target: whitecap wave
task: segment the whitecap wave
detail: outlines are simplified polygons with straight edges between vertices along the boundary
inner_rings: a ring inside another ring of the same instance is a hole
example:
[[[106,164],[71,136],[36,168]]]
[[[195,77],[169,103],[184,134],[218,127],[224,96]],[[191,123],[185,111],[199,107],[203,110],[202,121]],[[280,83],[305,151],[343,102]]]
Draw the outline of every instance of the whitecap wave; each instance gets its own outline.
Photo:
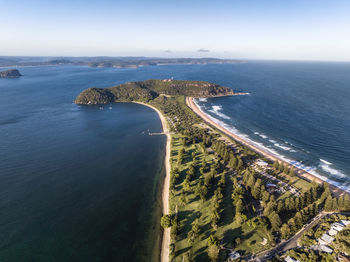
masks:
[[[222,110],[222,106],[217,105],[213,105],[211,110],[207,110],[215,114],[224,119],[231,119],[230,117],[220,112]]]
[[[271,154],[277,158],[290,164],[297,168],[307,172],[316,177],[328,183],[340,188],[345,191],[350,192],[350,187],[349,182],[345,182],[344,180],[346,176],[338,170],[330,167],[325,162],[321,161],[321,168],[329,174],[335,178],[343,180],[343,182],[339,182],[332,180],[332,177],[327,177],[317,172],[317,167],[304,164],[301,162],[290,159],[271,148],[253,140],[249,138],[249,136],[241,132],[233,126],[229,125],[222,121],[205,113],[203,109],[204,107],[199,106],[195,99],[194,101],[199,110],[203,113],[214,122],[221,126],[230,132],[246,141],[246,142],[255,146],[263,151],[267,152]],[[276,142],[273,140],[268,140],[271,142]]]
[[[323,159],[320,159],[321,162],[327,165],[331,165],[332,163],[327,161]]]
[[[198,100],[201,102],[207,102],[207,98],[199,98]]]
[[[282,149],[286,151],[290,151],[292,149],[289,147],[285,146],[278,143],[274,143],[274,147],[275,146]]]
[[[269,138],[265,135],[258,132],[254,132],[254,134],[259,136],[264,139],[265,139]]]
[[[325,161],[320,159],[321,161],[320,167],[326,172],[337,178],[342,179],[346,177],[346,175],[339,170],[335,169],[336,168],[331,167],[332,163]]]

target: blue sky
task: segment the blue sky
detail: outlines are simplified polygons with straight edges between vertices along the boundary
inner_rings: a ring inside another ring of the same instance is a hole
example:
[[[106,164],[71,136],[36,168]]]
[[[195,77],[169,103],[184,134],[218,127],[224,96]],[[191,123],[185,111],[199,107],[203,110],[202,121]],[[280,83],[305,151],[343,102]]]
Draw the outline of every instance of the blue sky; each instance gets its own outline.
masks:
[[[40,55],[95,56],[99,55],[126,56],[195,57],[216,57],[262,59],[330,60],[350,61],[350,1],[346,0],[202,0],[149,0],[145,1],[135,0],[122,1],[62,0],[33,1],[0,0],[0,22],[2,30],[0,36],[0,55]]]

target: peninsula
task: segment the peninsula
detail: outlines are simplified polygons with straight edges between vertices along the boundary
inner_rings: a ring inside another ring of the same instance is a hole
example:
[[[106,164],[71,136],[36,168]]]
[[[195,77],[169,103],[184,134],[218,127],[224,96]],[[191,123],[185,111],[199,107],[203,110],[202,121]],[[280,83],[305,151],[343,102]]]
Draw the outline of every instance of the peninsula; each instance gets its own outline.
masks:
[[[287,259],[297,259],[308,253],[318,261],[335,259],[340,257],[350,245],[350,239],[345,237],[340,240],[344,248],[334,247],[330,243],[325,250],[323,241],[315,242],[311,246],[305,244],[305,232],[330,215],[334,221],[345,221],[343,228],[346,232],[350,203],[349,195],[336,193],[329,185],[304,174],[278,159],[267,155],[245,141],[233,136],[228,132],[210,121],[193,103],[193,98],[237,95],[232,89],[204,81],[184,81],[165,79],[127,83],[109,88],[90,88],[82,92],[75,100],[76,104],[93,105],[117,102],[133,102],[142,103],[156,110],[162,121],[164,132],[167,136],[166,171],[163,189],[163,216],[160,223],[164,229],[162,248],[160,257],[161,261],[226,261],[253,260],[257,258],[261,261],[271,260],[280,261]],[[304,246],[302,250],[296,249],[297,243]]]
[[[17,78],[21,76],[22,76],[18,70],[16,69],[11,69],[4,71],[0,71],[0,78]]]

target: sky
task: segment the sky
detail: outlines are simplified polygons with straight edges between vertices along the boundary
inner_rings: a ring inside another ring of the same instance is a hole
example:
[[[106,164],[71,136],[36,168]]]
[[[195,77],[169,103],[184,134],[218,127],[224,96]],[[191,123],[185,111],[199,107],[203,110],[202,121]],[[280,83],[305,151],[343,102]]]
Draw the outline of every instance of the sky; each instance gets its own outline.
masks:
[[[22,55],[29,56],[145,56],[168,57],[212,57],[250,59],[320,60],[329,61],[350,61],[350,0],[143,0],[98,0],[45,0],[0,0],[0,56]]]

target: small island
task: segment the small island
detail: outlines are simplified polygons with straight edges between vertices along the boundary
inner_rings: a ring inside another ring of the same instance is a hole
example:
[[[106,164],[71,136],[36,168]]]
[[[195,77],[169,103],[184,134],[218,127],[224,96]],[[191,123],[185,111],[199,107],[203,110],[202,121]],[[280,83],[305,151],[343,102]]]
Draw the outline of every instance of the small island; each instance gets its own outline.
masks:
[[[235,92],[229,88],[203,81],[184,81],[165,79],[127,83],[109,88],[90,88],[82,92],[75,100],[76,104],[90,105],[105,104],[116,102],[131,102],[140,103],[152,108],[159,114],[163,127],[163,134],[167,136],[165,163],[166,171],[162,195],[162,204],[163,214],[160,223],[164,229],[160,258],[162,262],[209,261],[334,261],[345,252],[350,253],[350,195],[339,189],[330,185],[276,157],[268,154],[247,141],[236,136],[231,132],[213,121],[196,105],[196,98],[205,98],[238,95],[245,94]]]
[[[18,70],[16,69],[11,69],[4,71],[0,71],[0,78],[20,78],[18,77],[22,76]]]

